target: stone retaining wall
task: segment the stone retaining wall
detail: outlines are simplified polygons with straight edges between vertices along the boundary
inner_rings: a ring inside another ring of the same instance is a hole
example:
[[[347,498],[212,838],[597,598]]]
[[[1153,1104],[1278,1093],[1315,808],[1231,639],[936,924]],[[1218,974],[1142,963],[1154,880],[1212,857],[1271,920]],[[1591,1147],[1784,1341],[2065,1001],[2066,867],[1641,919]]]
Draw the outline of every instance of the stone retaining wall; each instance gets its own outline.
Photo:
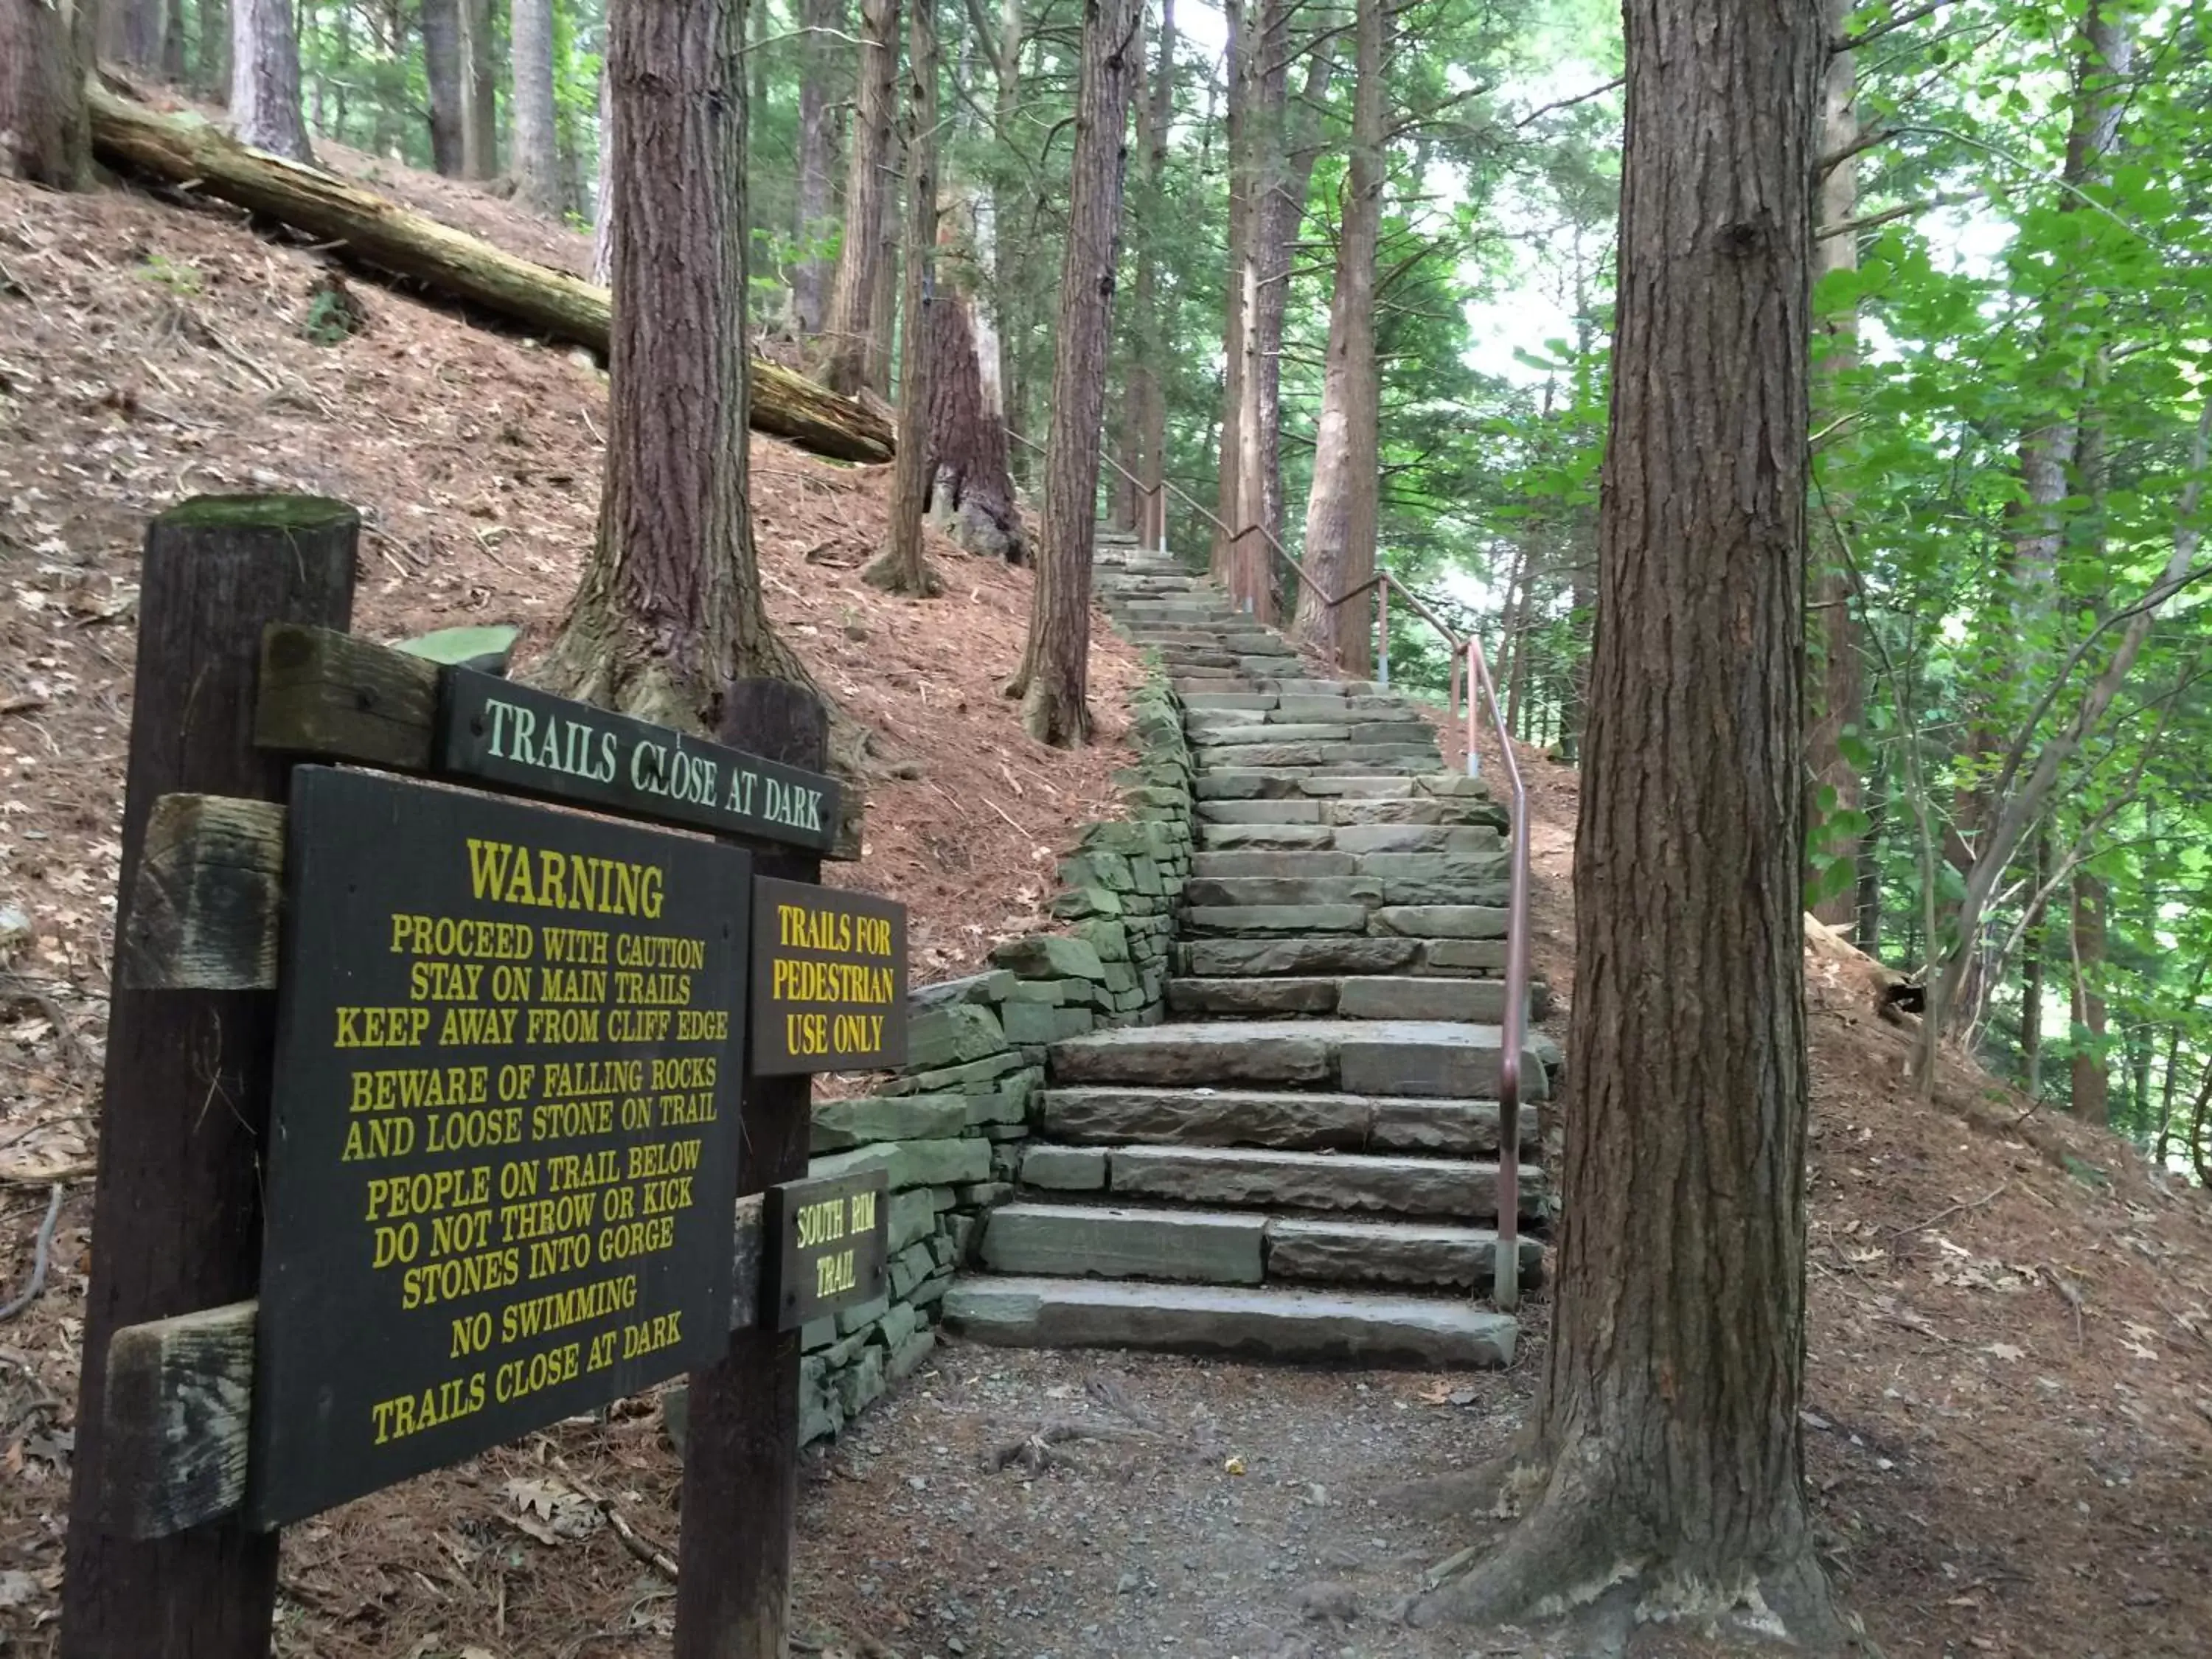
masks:
[[[1090,825],[1060,869],[1062,890],[1052,910],[1071,925],[1066,935],[1028,935],[998,945],[990,972],[918,988],[909,999],[909,1064],[870,1097],[816,1103],[810,1174],[826,1176],[884,1167],[890,1174],[890,1283],[886,1297],[807,1326],[802,1334],[801,1444],[830,1436],[921,1363],[934,1346],[939,1303],[955,1272],[965,1263],[985,1212],[1012,1196],[1048,1043],[1102,1026],[1156,1023],[1161,1018],[1170,943],[1194,844],[1192,767],[1178,701],[1157,674],[1130,696],[1138,765],[1118,775],[1129,818]]]

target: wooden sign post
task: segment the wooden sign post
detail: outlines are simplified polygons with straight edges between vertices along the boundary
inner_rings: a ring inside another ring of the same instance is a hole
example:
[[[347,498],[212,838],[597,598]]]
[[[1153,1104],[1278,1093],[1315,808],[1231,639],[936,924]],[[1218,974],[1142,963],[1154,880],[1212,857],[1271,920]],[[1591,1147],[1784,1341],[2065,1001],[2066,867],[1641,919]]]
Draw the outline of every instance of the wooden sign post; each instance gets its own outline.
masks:
[[[59,1650],[64,1659],[258,1659],[266,1653],[276,1589],[278,1540],[233,1515],[170,1535],[144,1536],[154,1495],[124,1475],[148,1448],[130,1442],[162,1431],[150,1401],[109,1399],[109,1350],[118,1330],[254,1297],[263,1255],[259,1166],[274,1060],[275,996],[250,974],[191,992],[135,988],[118,970],[112,993]],[[226,896],[216,886],[173,879],[174,845],[149,831],[156,800],[187,793],[271,802],[283,799],[289,766],[253,743],[256,677],[265,624],[283,621],[344,631],[350,621],[359,520],[350,507],[325,500],[213,498],[190,501],[153,521],[145,546],[116,929],[118,952],[181,933]]]
[[[356,517],[340,503],[288,498],[194,501],[156,520],[149,535],[60,1655],[70,1659],[258,1659],[269,1650],[279,1526],[691,1370],[675,1650],[681,1659],[783,1659],[798,1433],[799,1334],[782,1315],[848,1305],[882,1280],[890,1204],[881,1174],[805,1197],[811,1072],[895,1065],[904,1054],[904,911],[817,884],[838,820],[838,785],[822,773],[827,713],[808,689],[764,679],[730,686],[718,744],[350,637]],[[459,789],[299,762],[311,758],[452,781]],[[757,961],[779,977],[764,1001],[748,994]],[[774,1188],[778,1232],[760,1230]]]

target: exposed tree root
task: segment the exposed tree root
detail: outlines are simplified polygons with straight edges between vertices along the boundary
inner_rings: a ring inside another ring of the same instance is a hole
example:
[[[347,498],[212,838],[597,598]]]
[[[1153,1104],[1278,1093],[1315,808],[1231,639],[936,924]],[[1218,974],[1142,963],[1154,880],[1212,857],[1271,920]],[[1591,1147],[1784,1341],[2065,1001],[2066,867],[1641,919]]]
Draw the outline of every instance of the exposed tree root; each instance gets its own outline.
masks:
[[[887,551],[864,569],[861,580],[869,585],[890,593],[926,599],[939,597],[945,589],[939,575],[926,559],[916,561],[921,580],[917,587],[912,574],[895,555]]]
[[[1381,1500],[1384,1506],[1399,1513],[1428,1520],[1443,1520],[1473,1515],[1489,1515],[1503,1519],[1517,1515],[1528,1497],[1542,1487],[1547,1470],[1523,1435],[1508,1450],[1471,1470],[1406,1483],[1385,1493]]]
[[[1523,1520],[1466,1575],[1415,1601],[1406,1617],[1417,1628],[1457,1621],[1483,1625],[1567,1622],[1576,1629],[1573,1651],[1595,1655],[1619,1653],[1636,1625],[1662,1623],[1691,1625],[1721,1640],[1823,1654],[1869,1651],[1835,1603],[1808,1534],[1735,1577],[1669,1559],[1602,1468],[1602,1453],[1594,1445],[1569,1455]],[[1509,1494],[1518,1471],[1492,1491]],[[1474,1485],[1458,1482],[1463,1496]]]

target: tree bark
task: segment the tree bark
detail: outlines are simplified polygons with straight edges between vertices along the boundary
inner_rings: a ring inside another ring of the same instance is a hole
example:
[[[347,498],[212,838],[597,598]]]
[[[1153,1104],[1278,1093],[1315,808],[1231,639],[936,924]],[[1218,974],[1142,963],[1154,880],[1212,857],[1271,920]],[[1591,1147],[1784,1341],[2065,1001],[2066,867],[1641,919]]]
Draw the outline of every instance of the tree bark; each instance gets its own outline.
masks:
[[[1322,592],[1334,597],[1348,591],[1352,569],[1372,570],[1377,528],[1379,473],[1379,377],[1374,327],[1377,250],[1384,173],[1384,0],[1358,0],[1354,28],[1355,81],[1352,135],[1339,236],[1321,410],[1304,534],[1305,568]],[[1365,678],[1370,667],[1364,601],[1331,607],[1319,594],[1300,583],[1293,629],[1300,639],[1342,665],[1354,678]]]
[[[958,292],[941,292],[930,309],[929,410],[927,428],[933,497],[938,510],[951,517],[953,538],[971,552],[1018,563],[1030,552],[1010,477],[1005,425],[990,408],[983,392],[981,358],[968,300]]]
[[[554,43],[551,0],[510,0],[510,48],[512,92],[512,162],[517,199],[548,216],[559,216],[565,206],[559,159],[555,98]]]
[[[716,731],[725,690],[735,678],[777,678],[820,690],[773,628],[763,605],[747,493],[749,378],[741,317],[747,283],[745,212],[747,101],[742,0],[682,4],[617,3],[611,19],[607,72],[612,87],[613,270],[624,302],[613,315],[605,468],[596,543],[558,636],[538,672],[543,682],[595,703],[702,734]],[[831,743],[836,768],[851,778],[860,759],[854,730]],[[842,842],[855,846],[861,790],[850,788]]]
[[[992,201],[992,235],[993,309],[999,416],[1006,424],[1024,433],[1020,343],[1023,329],[1022,282],[1014,222],[1022,191],[1009,176],[1002,173],[994,180]],[[1021,0],[1000,0],[999,32],[992,48],[996,92],[993,125],[1002,143],[1009,143],[1018,110],[1024,26]]]
[[[290,0],[232,0],[233,67],[230,107],[234,128],[240,143],[293,161],[314,164],[301,113],[300,58]]]
[[[126,67],[149,75],[158,74],[162,67],[167,19],[166,0],[106,0],[112,19],[112,56]]]
[[[861,0],[862,31],[854,112],[850,131],[842,238],[822,342],[821,379],[835,392],[852,397],[867,385],[867,366],[878,272],[896,68],[899,0]]]
[[[881,396],[891,391],[891,353],[897,326],[899,273],[902,268],[897,192],[893,186],[904,174],[903,144],[895,134],[885,160],[886,185],[879,205],[879,233],[882,246],[875,269],[875,282],[866,339],[864,383]]]
[[[192,86],[196,93],[207,100],[219,104],[228,101],[232,71],[231,27],[228,0],[197,0],[195,13],[196,25]]]
[[[497,176],[499,171],[494,22],[490,0],[459,0],[462,39],[465,109],[463,136],[465,177],[485,181]]]
[[[94,64],[95,19],[88,0],[0,0],[0,170],[60,191],[85,189],[91,182],[91,143],[84,94],[85,80]]]
[[[181,87],[186,83],[188,70],[185,0],[165,0],[161,62],[161,76],[169,85]]]
[[[1209,562],[1212,576],[1236,600],[1242,598],[1233,585],[1233,554],[1239,525],[1241,416],[1246,363],[1244,270],[1252,190],[1247,133],[1252,84],[1254,21],[1243,0],[1222,0],[1226,38],[1224,58],[1227,83],[1224,126],[1228,187],[1224,309],[1222,411],[1217,452],[1217,495]]]
[[[1860,724],[1863,698],[1863,668],[1846,544],[1850,505],[1841,491],[1830,488],[1814,497],[1813,605],[1808,618],[1814,666],[1807,740],[1808,768],[1816,790],[1834,790],[1833,805],[1820,813],[1816,845],[1808,848],[1808,880],[1818,879],[1825,866],[1842,860],[1856,865],[1858,836],[1834,831],[1820,820],[1861,810],[1863,795],[1858,769],[1843,753],[1843,735]],[[1859,311],[1855,299],[1819,315],[1813,398],[1814,430],[1826,430],[1833,423],[1842,403],[1835,384],[1856,363]],[[1823,89],[1820,153],[1842,152],[1858,137],[1855,54],[1838,51],[1828,58]],[[1853,156],[1830,168],[1823,181],[1817,206],[1821,227],[1847,223],[1856,212],[1858,160]],[[1857,235],[1844,234],[1815,239],[1814,281],[1857,268]],[[1838,928],[1850,925],[1857,909],[1855,866],[1852,881],[1823,891],[1812,909],[1817,920]],[[1826,0],[1824,11],[1832,39],[1847,35],[1855,0]]]
[[[599,88],[599,114],[597,173],[593,202],[593,238],[590,275],[592,283],[611,289],[612,271],[612,224],[611,146],[612,116],[611,85],[603,64]]]
[[[1165,398],[1160,369],[1167,349],[1158,282],[1164,224],[1164,179],[1174,94],[1176,40],[1173,0],[1161,0],[1161,22],[1154,53],[1155,71],[1149,99],[1139,110],[1138,131],[1144,164],[1130,333],[1132,346],[1122,449],[1134,483],[1125,483],[1129,519],[1142,546],[1164,549],[1164,486]]]
[[[460,0],[422,0],[422,22],[428,106],[428,122],[434,169],[446,176],[462,176],[465,161],[463,134],[466,120]]]
[[[88,88],[94,147],[104,161],[174,183],[193,182],[198,191],[343,246],[353,258],[606,356],[611,349],[608,290],[524,259],[404,209],[332,174],[293,166],[245,149],[210,129],[172,119],[116,97],[96,85]],[[892,428],[880,416],[773,364],[755,362],[750,402],[754,428],[833,459],[866,462],[889,461],[895,449]]]
[[[836,137],[834,76],[842,59],[835,37],[847,28],[846,0],[800,0],[800,23],[805,31],[799,52],[798,167],[795,229],[800,252],[792,274],[794,323],[802,337],[811,338],[822,330],[833,266],[820,251],[834,229],[831,192]]]
[[[1743,0],[1627,0],[1627,81],[1613,400],[1601,495],[1599,595],[1576,858],[1577,957],[1559,1287],[1524,1520],[1468,1577],[1415,1609],[1499,1621],[1553,1607],[1626,1623],[1656,1604],[1831,1650],[1844,1636],[1817,1558],[1802,1492],[1798,1416],[1804,1371],[1807,1092],[1801,904],[1809,259],[1823,30],[1820,9]]]
[[[901,337],[899,389],[900,428],[909,440],[902,445],[895,463],[885,550],[863,579],[890,592],[930,598],[942,590],[925,557],[922,531],[932,479],[928,437],[931,400],[930,349],[938,212],[936,162],[938,45],[934,0],[908,0],[910,26],[906,92],[905,148],[908,207],[904,255],[903,326]]]
[[[1085,0],[1067,246],[1060,279],[1045,483],[1044,525],[1024,664],[1017,682],[1024,726],[1037,740],[1064,747],[1080,744],[1088,735],[1087,683],[1091,578],[1105,387],[1127,159],[1127,130],[1132,94],[1144,75],[1141,0]]]
[[[1249,598],[1252,613],[1270,623],[1278,615],[1279,546],[1284,520],[1280,471],[1280,371],[1292,247],[1301,224],[1318,149],[1315,140],[1317,112],[1334,70],[1329,45],[1316,47],[1295,112],[1288,101],[1290,0],[1263,0],[1264,27],[1259,42],[1261,82],[1249,119],[1254,157],[1254,192],[1248,218],[1244,299],[1245,370],[1239,423],[1238,537],[1233,562],[1243,574],[1232,592]]]
[[[2033,1099],[2039,1097],[2043,1055],[2042,1032],[2045,945],[2045,903],[2041,892],[2048,878],[2049,842],[2046,836],[2038,836],[2034,845],[2032,891],[2037,894],[2024,927],[2026,938],[2022,977],[2022,1019],[2021,1045],[2026,1093]]]
[[[2102,878],[2078,870],[2073,878],[2072,939],[2073,1028],[2070,1052],[2070,1110],[2075,1117],[2103,1127],[2109,1118],[2109,1074],[2103,1047],[2107,1028],[2106,1000],[2099,988],[2099,977],[2106,954],[2106,885]]]

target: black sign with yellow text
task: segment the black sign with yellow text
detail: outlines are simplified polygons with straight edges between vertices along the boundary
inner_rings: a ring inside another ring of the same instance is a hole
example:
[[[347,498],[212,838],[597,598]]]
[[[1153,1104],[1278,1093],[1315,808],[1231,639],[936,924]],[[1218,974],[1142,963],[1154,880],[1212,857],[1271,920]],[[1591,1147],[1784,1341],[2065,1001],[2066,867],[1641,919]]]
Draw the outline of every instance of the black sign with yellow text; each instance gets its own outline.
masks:
[[[841,794],[835,779],[749,754],[714,742],[461,667],[449,667],[441,674],[441,763],[444,769],[505,788],[672,823],[825,851],[835,842]]]
[[[741,849],[459,791],[310,766],[294,773],[286,854],[287,901],[247,1507],[257,1525],[280,1525],[592,1407],[727,1352],[738,1155],[738,1093],[750,857]]]
[[[765,1222],[775,1247],[764,1299],[773,1310],[775,1329],[791,1330],[845,1307],[864,1304],[884,1294],[890,1208],[888,1172],[880,1169],[860,1174],[784,1183],[769,1189]]]
[[[905,906],[877,896],[759,877],[754,884],[751,1072],[756,1076],[896,1069],[906,1058],[907,924]]]

